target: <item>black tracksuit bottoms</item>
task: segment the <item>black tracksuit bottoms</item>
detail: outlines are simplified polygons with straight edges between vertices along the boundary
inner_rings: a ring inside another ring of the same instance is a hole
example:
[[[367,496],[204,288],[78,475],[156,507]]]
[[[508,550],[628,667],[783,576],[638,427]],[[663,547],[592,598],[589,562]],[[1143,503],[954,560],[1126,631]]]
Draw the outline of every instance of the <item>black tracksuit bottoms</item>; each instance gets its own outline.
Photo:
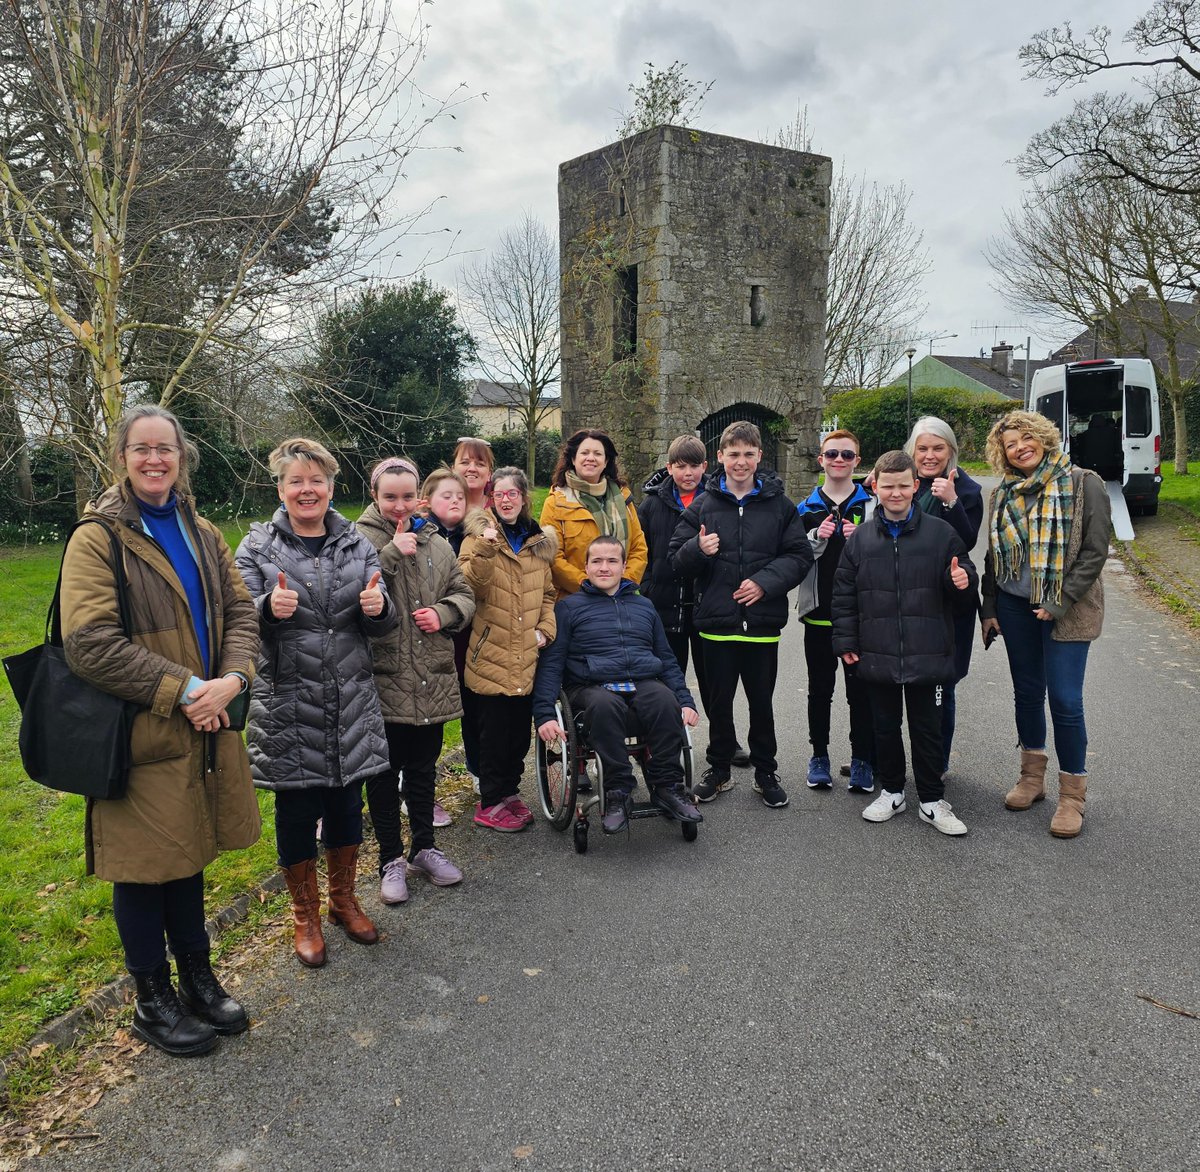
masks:
[[[724,640],[702,639],[709,694],[708,700],[709,740],[707,759],[718,775],[729,776],[736,740],[733,715],[733,702],[740,679],[744,690],[749,712],[748,746],[755,777],[760,778],[775,774],[777,745],[773,709],[773,695],[778,669],[778,640],[763,642],[734,639]]]
[[[906,766],[902,720],[906,709],[914,775],[919,801],[936,802],[944,796],[941,722],[943,694],[943,684],[887,684],[870,682],[867,686],[873,713],[875,753],[875,775],[883,790],[896,794],[903,793],[906,777]]]

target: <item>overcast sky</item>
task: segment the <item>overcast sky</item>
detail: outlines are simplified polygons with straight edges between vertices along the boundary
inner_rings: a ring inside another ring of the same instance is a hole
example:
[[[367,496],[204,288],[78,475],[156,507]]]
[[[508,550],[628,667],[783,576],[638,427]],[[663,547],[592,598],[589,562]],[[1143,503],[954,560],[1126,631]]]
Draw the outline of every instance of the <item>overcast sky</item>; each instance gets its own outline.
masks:
[[[410,161],[400,194],[411,207],[444,195],[425,224],[458,232],[458,251],[486,250],[527,209],[555,227],[557,165],[612,140],[619,110],[629,106],[628,84],[641,78],[646,61],[663,68],[679,58],[692,78],[715,83],[694,126],[721,134],[768,140],[806,104],[816,150],[882,183],[904,182],[912,192],[911,219],[924,232],[933,267],[925,286],[925,335],[958,333],[933,345],[934,353],[975,354],[998,336],[1020,344],[1028,331],[990,288],[990,271],[981,253],[989,237],[1000,232],[1002,211],[1018,204],[1023,186],[1011,162],[1032,134],[1070,107],[1069,95],[1048,99],[1040,82],[1023,80],[1016,51],[1034,32],[1069,19],[1079,29],[1106,22],[1119,38],[1149,4],[1090,0],[1011,0],[1003,5],[967,0],[926,0],[918,5],[898,5],[889,0],[851,0],[818,4],[786,0],[587,3],[582,0],[439,0],[425,9],[433,27],[429,52],[417,79],[429,93],[447,93],[460,82],[479,96],[426,133],[425,148]],[[434,281],[453,287],[462,257],[437,263],[428,272]],[[1035,358],[1066,339],[1034,333]],[[410,239],[400,263],[416,263],[424,246]]]

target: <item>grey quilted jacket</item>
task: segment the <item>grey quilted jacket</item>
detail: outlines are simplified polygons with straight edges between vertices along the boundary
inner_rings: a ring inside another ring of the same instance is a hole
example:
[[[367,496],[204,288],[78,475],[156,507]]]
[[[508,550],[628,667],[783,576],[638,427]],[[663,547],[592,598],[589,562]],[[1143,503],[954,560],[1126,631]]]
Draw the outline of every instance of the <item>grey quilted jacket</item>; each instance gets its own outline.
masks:
[[[270,790],[338,787],[362,781],[388,768],[388,755],[380,704],[373,678],[370,638],[388,633],[397,623],[397,612],[384,591],[385,609],[378,618],[367,618],[359,606],[359,595],[381,564],[373,545],[333,508],[327,514],[328,539],[315,559],[293,531],[285,510],[280,508],[269,523],[255,523],[239,546],[235,561],[258,610],[262,644],[250,704],[247,741],[254,784]],[[275,620],[267,601],[282,571],[289,587],[299,593],[299,608],[289,620]]]

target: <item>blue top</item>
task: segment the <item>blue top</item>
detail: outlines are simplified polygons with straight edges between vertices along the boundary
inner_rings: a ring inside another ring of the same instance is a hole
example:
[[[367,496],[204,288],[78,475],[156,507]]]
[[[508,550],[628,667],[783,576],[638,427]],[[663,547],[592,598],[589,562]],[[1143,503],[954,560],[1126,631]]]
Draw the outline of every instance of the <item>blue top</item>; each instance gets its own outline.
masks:
[[[204,666],[205,679],[211,675],[208,609],[196,553],[178,512],[176,495],[173,491],[166,505],[157,506],[136,498],[144,529],[163,549],[180,581],[186,595]]]

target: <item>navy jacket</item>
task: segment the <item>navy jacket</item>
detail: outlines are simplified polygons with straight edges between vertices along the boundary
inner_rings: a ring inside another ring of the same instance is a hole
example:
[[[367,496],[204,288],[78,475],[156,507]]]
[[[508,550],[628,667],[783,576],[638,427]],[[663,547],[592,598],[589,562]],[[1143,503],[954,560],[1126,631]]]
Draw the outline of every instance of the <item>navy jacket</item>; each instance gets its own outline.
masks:
[[[656,471],[643,487],[644,497],[638,509],[639,519],[647,545],[648,565],[639,587],[642,594],[652,601],[668,633],[690,633],[694,595],[694,580],[689,576],[676,574],[672,564],[670,543],[683,510],[677,489],[668,469],[664,467]],[[697,486],[697,495],[704,492],[703,484]]]
[[[723,486],[724,474],[720,470],[708,479],[705,493],[684,511],[669,546],[676,573],[692,576],[696,582],[695,626],[701,633],[755,637],[777,637],[788,620],[788,592],[802,581],[813,562],[813,553],[794,503],[784,494],[782,483],[770,473],[760,477],[756,491],[739,501]],[[764,597],[749,607],[733,601],[733,591],[748,577],[764,589]],[[699,550],[700,525],[720,536],[719,552],[711,558]]]
[[[851,520],[857,527],[865,522],[874,506],[874,499],[860,484],[856,484],[846,500],[834,506],[819,485],[797,508],[816,560],[801,584],[797,601],[797,613],[808,623],[814,623],[828,627],[834,575],[847,539],[840,528],[841,520]],[[835,514],[839,524],[830,537],[822,540],[816,532],[830,514]]]
[[[835,575],[832,608],[834,654],[858,653],[858,678],[871,683],[912,684],[948,683],[955,678],[954,614],[962,610],[974,611],[978,604],[978,577],[962,540],[950,524],[915,507],[895,538],[889,533],[882,508],[847,542]],[[954,556],[969,575],[969,589],[958,591],[950,581],[950,562]]]
[[[535,726],[555,718],[555,704],[564,685],[599,684],[656,679],[661,679],[674,693],[681,707],[697,708],[652,603],[638,593],[633,581],[624,579],[614,596],[599,590],[585,579],[579,591],[560,600],[555,607],[557,634],[554,642],[540,653],[533,690],[533,716]]]

